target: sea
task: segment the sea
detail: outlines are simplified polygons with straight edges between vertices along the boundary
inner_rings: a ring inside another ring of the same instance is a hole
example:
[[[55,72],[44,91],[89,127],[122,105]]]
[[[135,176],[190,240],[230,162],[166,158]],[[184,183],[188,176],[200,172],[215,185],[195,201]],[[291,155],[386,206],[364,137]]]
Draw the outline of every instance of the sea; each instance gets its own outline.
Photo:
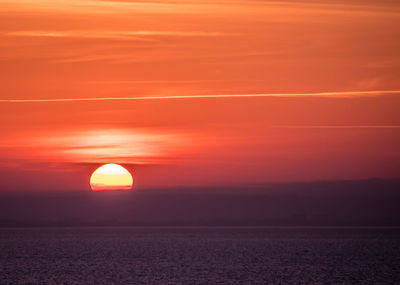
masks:
[[[400,284],[400,228],[274,227],[89,227],[86,228],[0,228],[0,284],[186,284]]]

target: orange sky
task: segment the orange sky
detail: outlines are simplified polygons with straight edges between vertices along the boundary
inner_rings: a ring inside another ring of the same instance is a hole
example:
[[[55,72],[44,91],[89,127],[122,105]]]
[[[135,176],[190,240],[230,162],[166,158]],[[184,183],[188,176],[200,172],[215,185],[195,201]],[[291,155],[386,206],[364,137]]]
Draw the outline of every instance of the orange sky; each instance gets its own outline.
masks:
[[[125,164],[134,171],[136,186],[143,188],[157,186],[242,184],[268,182],[400,177],[400,29],[400,4],[396,1],[223,1],[171,1],[5,0],[0,2],[0,172],[0,187],[6,190],[31,189],[46,190],[87,189],[89,175],[99,164],[108,162]],[[239,99],[229,95],[246,95]]]

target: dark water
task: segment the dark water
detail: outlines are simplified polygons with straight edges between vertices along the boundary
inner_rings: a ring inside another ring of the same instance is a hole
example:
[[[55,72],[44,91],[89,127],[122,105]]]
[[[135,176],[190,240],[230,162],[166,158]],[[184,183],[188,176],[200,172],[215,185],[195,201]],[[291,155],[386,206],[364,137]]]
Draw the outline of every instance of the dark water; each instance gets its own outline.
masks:
[[[280,228],[118,228],[89,228],[73,229],[0,229],[0,284],[7,284],[400,284],[400,229]]]

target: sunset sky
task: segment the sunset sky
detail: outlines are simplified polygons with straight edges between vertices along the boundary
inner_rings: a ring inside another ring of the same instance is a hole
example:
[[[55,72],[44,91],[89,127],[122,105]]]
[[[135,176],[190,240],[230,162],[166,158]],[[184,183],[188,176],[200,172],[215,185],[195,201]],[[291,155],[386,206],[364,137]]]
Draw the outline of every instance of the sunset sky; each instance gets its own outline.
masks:
[[[92,171],[104,163],[119,163],[133,172],[136,189],[156,187],[240,185],[284,182],[380,178],[400,178],[400,1],[339,1],[265,1],[261,0],[179,1],[1,0],[0,8],[0,191],[46,191],[89,190],[89,178]]]

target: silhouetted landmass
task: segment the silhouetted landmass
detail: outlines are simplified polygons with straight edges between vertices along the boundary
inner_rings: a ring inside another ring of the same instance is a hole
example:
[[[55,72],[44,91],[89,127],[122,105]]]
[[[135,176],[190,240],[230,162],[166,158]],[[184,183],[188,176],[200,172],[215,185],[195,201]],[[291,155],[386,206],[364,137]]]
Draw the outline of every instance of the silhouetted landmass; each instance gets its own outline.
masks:
[[[48,226],[224,226],[400,226],[400,180],[390,180],[370,179],[372,180],[254,185],[237,187],[153,189],[139,189],[128,192],[93,192],[47,193],[37,194],[27,193],[3,194],[0,198],[0,226],[5,227]]]

